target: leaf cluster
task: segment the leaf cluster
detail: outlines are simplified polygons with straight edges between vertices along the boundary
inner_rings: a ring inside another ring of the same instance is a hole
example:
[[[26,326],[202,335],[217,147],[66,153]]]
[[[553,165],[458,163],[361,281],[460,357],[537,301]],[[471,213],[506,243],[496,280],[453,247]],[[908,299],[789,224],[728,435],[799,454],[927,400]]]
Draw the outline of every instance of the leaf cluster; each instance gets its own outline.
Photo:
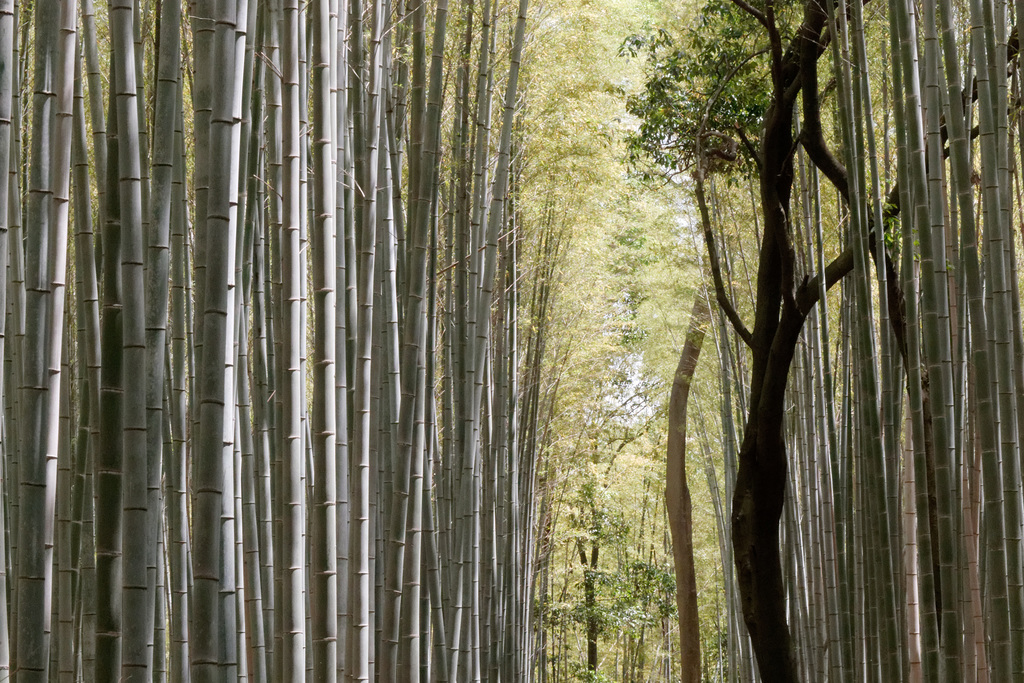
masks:
[[[687,170],[696,162],[698,151],[702,151],[705,162],[717,169],[734,160],[742,172],[750,172],[755,168],[753,152],[760,134],[760,126],[770,100],[770,90],[767,86],[767,59],[759,58],[765,50],[764,30],[755,19],[728,0],[709,0],[694,20],[677,38],[664,28],[649,28],[644,32],[627,37],[620,48],[620,55],[645,61],[645,81],[640,91],[627,99],[627,111],[639,120],[638,129],[627,138],[629,161],[634,170],[643,177],[672,177]]]
[[[591,609],[582,600],[546,605],[546,617],[549,622],[583,627],[592,622],[597,625],[599,633],[606,633],[610,630],[628,633],[638,633],[645,628],[660,623],[662,619],[675,617],[676,612],[674,575],[670,569],[645,560],[634,560],[620,567],[618,571],[584,568],[583,578],[592,581],[596,591],[596,602]]]
[[[607,572],[602,575],[600,583],[611,598],[609,611],[614,622],[624,631],[639,631],[641,627],[656,624],[662,619],[674,616],[676,612],[675,593],[676,586],[674,575],[670,569],[652,562],[641,560],[634,560],[617,572]]]
[[[588,479],[582,483],[572,501],[573,506],[570,510],[569,519],[570,527],[576,531],[578,539],[583,542],[601,546],[618,543],[627,537],[630,528],[621,508],[614,505],[611,493],[606,486],[592,479]]]

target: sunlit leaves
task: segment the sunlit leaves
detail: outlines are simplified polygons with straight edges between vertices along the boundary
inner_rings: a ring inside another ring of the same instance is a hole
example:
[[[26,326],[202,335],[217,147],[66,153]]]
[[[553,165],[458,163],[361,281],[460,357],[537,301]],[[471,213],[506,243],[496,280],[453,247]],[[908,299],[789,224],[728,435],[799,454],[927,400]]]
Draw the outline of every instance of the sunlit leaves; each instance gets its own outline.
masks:
[[[638,131],[628,138],[630,161],[643,176],[673,175],[688,168],[694,161],[698,132],[714,134],[714,140],[702,139],[706,153],[721,150],[721,158],[732,157],[738,152],[747,165],[751,162],[749,148],[736,142],[744,138],[756,147],[760,124],[768,103],[768,90],[764,87],[766,60],[757,56],[764,51],[761,28],[753,18],[729,2],[715,0],[706,5],[692,24],[680,37],[674,39],[665,29],[652,29],[626,38],[620,52],[624,55],[645,60],[645,78],[643,90],[627,99],[627,111],[640,120]]]

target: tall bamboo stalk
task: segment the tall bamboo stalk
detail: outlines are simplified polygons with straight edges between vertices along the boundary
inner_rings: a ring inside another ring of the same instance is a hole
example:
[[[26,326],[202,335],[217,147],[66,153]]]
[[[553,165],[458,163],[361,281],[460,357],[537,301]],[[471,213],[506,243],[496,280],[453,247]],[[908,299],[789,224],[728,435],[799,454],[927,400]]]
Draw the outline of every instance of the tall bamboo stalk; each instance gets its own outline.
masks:
[[[118,138],[118,187],[121,243],[122,319],[122,363],[127,372],[146,371],[146,309],[143,264],[143,214],[141,178],[142,159],[139,146],[140,124],[138,113],[134,44],[134,2],[122,1],[111,6],[112,53],[122,60],[111,87],[112,108],[116,111]],[[148,510],[149,459],[146,438],[146,383],[123,378],[123,448],[122,465],[124,469],[123,522],[122,625],[138,622],[140,628],[129,628],[123,633],[121,678],[135,681],[150,680],[151,670],[154,595],[148,589],[147,563],[150,545],[156,545],[155,528],[150,525]]]
[[[0,207],[7,207],[10,195],[10,170],[16,136],[13,126],[13,80],[11,68],[0,71]],[[0,552],[0,677],[10,675],[11,659],[8,613],[8,598],[9,572],[7,552]],[[9,64],[13,63],[14,45],[16,26],[13,0],[8,0],[0,4],[0,61]],[[6,273],[9,261],[9,210],[0,209],[0,272]],[[7,529],[6,502],[12,488],[6,484],[9,476],[9,469],[5,462],[3,469],[5,485],[0,488],[0,528]],[[6,415],[7,409],[5,371],[0,370],[0,415]],[[0,358],[6,358],[6,314],[0,321]],[[11,450],[6,431],[0,438],[0,453],[5,454]],[[0,310],[7,311],[7,289],[6,285],[0,289]]]
[[[334,679],[337,667],[337,519],[336,514],[337,478],[334,448],[337,436],[335,399],[336,309],[336,211],[335,192],[337,187],[334,134],[337,129],[331,95],[336,92],[336,36],[331,36],[337,27],[332,21],[331,3],[321,0],[313,9],[313,53],[313,182],[314,214],[312,241],[315,251],[312,264],[314,295],[314,394],[322,398],[314,402],[312,415],[314,474],[311,520],[313,556],[310,569],[313,573],[311,597],[314,676],[319,680]]]
[[[75,5],[71,1],[35,7],[36,49],[34,59],[34,86],[28,205],[26,255],[26,329],[22,376],[23,413],[18,475],[19,495],[16,600],[15,668],[19,680],[46,680],[48,675],[51,606],[54,509],[63,328],[68,225],[74,38]]]
[[[192,674],[198,681],[235,676],[237,671],[234,554],[234,427],[231,415],[234,411],[234,258],[237,235],[238,135],[242,64],[236,58],[236,31],[247,15],[244,8],[225,3],[206,16],[198,15],[193,19],[201,30],[213,25],[213,34],[206,43],[208,52],[197,54],[197,69],[208,70],[211,85],[208,165],[201,172],[209,179],[204,203],[199,203],[200,182],[196,181],[198,213],[206,218],[197,224],[197,244],[206,247],[196,255],[205,263],[203,272],[195,275],[204,285],[197,292],[197,305],[202,306],[194,327],[196,336],[202,343],[197,370],[198,431],[193,462],[193,555],[195,599],[191,625]]]

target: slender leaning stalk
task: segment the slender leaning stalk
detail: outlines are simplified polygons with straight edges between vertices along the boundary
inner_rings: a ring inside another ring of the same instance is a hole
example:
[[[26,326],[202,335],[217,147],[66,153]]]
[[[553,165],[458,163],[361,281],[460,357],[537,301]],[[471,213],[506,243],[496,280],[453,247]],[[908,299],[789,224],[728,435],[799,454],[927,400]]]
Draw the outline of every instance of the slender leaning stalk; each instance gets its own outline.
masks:
[[[273,669],[274,619],[274,551],[271,506],[271,463],[272,443],[270,432],[272,413],[270,409],[270,378],[268,362],[268,331],[266,259],[267,244],[265,215],[262,209],[266,197],[256,176],[248,201],[254,217],[252,223],[251,298],[252,320],[253,428],[253,446],[258,553],[260,560],[260,573],[263,637],[266,653],[268,678]],[[265,84],[266,69],[260,61],[257,78]],[[259,132],[259,140],[263,140],[262,130],[254,126],[254,139]],[[267,155],[261,153],[253,162],[263,161]],[[265,37],[267,20],[265,11],[263,19]]]
[[[424,112],[422,95],[426,84],[425,52],[422,47],[425,6],[413,9],[414,31],[413,97],[411,132],[414,138],[410,163],[417,173],[410,172],[411,193],[416,202],[410,206],[405,262],[410,265],[405,272],[403,297],[400,378],[400,400],[398,409],[393,479],[393,508],[399,512],[391,520],[386,575],[386,603],[383,620],[387,648],[382,659],[382,675],[390,680],[419,657],[419,526],[416,522],[422,515],[422,497],[412,490],[414,472],[419,472],[416,482],[421,484],[424,438],[422,434],[425,384],[420,380],[425,326],[430,207],[437,183],[443,56],[448,3],[441,1],[435,17],[429,103]],[[414,553],[407,561],[409,549]]]
[[[189,622],[190,542],[186,494],[187,465],[186,460],[186,436],[188,416],[187,375],[189,348],[186,332],[190,327],[187,320],[188,255],[186,239],[186,217],[184,148],[182,129],[182,97],[179,89],[174,141],[176,158],[180,161],[174,167],[171,212],[171,276],[170,305],[171,315],[169,372],[170,396],[168,407],[170,447],[166,453],[166,512],[168,536],[168,566],[170,601],[169,616],[169,671],[172,681],[190,681],[188,626]]]
[[[363,40],[362,2],[354,0],[350,3],[349,60],[350,67],[349,102],[352,109],[353,129],[352,133],[354,172],[352,180],[356,185],[355,240],[358,250],[358,272],[353,379],[353,413],[350,482],[350,591],[350,625],[346,663],[352,681],[367,681],[370,677],[371,642],[370,605],[371,598],[370,551],[371,541],[370,514],[370,456],[371,352],[373,340],[373,292],[375,257],[375,230],[377,219],[376,193],[380,120],[380,81],[378,67],[381,57],[375,50],[367,68]],[[371,74],[369,103],[364,97],[365,70]],[[373,43],[380,44],[379,24],[374,24]]]

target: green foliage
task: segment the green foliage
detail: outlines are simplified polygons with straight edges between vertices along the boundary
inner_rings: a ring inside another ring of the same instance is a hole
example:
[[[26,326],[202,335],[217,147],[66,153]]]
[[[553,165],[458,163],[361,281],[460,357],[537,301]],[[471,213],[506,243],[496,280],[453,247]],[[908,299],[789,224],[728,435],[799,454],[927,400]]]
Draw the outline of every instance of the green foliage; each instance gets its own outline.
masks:
[[[641,91],[627,99],[627,111],[640,120],[638,130],[628,138],[629,160],[642,176],[674,175],[687,169],[695,162],[699,134],[705,157],[726,161],[738,160],[745,172],[753,168],[750,150],[739,141],[745,139],[755,146],[761,122],[770,100],[765,84],[765,60],[756,58],[764,52],[761,26],[750,16],[727,0],[712,0],[703,7],[696,19],[677,38],[662,28],[647,28],[645,32],[627,37],[620,50],[620,55],[644,59],[646,80]]]
[[[674,574],[670,567],[650,561],[634,559],[616,572],[606,572],[600,575],[599,584],[609,599],[608,611],[612,622],[617,625],[620,631],[638,633],[643,626],[656,626],[662,619],[674,617],[676,613]]]
[[[652,8],[640,0],[579,3],[558,0],[545,6],[537,22],[529,61],[524,65],[530,96],[520,123],[523,136],[522,189],[518,206],[524,231],[525,283],[542,263],[533,250],[548,233],[560,240],[560,263],[546,276],[554,294],[545,321],[550,334],[543,381],[551,384],[550,440],[541,445],[540,486],[549,503],[541,547],[548,574],[536,608],[547,631],[549,680],[646,680],[670,652],[665,643],[675,639],[674,575],[664,513],[665,407],[698,271],[679,192],[673,188],[655,187],[630,174],[628,142],[638,122],[624,107],[624,98],[646,82],[643,60],[616,57],[624,34],[641,31],[641,15]],[[700,557],[702,599],[713,609],[718,587],[717,552]],[[598,649],[602,668],[596,679],[586,670],[586,628],[589,616],[596,619],[601,632]],[[705,494],[694,521],[708,548],[716,548],[711,505]],[[601,560],[595,570],[580,562],[581,544],[589,559],[595,544]],[[595,606],[589,612],[584,595],[588,575],[595,587]],[[704,478],[698,459],[693,480]]]
[[[598,484],[592,477],[584,481],[571,501],[569,520],[570,528],[574,530],[578,542],[590,545],[603,545],[620,541],[629,530],[629,526],[621,509],[616,509],[613,505],[607,486]]]
[[[583,663],[574,662],[570,668],[570,672],[571,680],[581,683],[613,683],[614,679],[599,671],[596,672],[588,670]]]
[[[596,592],[596,602],[592,610],[582,601],[564,601],[542,606],[546,611],[546,620],[553,625],[575,627],[583,631],[591,619],[596,620],[600,635],[626,634],[637,638],[647,629],[656,628],[666,618],[674,619],[676,614],[674,574],[670,566],[648,561],[634,559],[615,570],[584,568],[580,573],[580,591],[585,580],[593,580]]]

